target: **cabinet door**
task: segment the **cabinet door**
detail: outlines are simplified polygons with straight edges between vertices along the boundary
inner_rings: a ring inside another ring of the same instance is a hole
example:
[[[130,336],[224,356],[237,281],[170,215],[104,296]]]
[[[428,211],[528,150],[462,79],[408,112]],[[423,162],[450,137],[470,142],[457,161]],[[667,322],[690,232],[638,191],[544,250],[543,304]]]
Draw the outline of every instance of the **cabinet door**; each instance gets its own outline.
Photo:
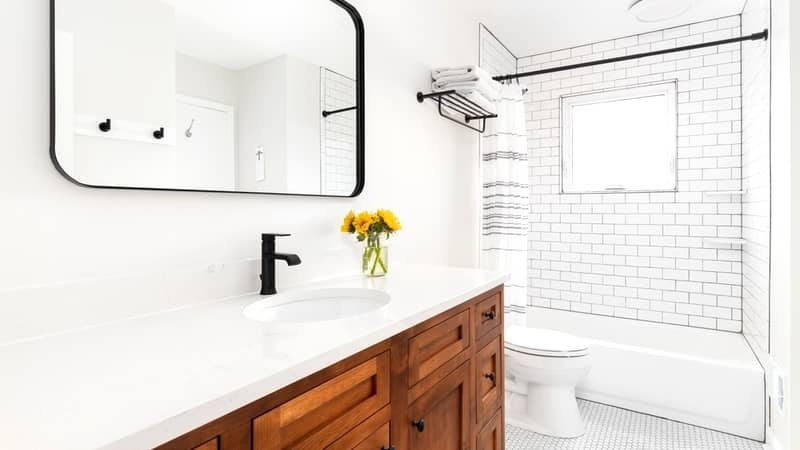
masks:
[[[470,381],[471,363],[467,362],[441,380],[420,396],[408,409],[408,448],[415,450],[468,450],[470,446],[470,404],[472,400]]]
[[[495,412],[501,405],[503,397],[503,371],[502,366],[503,362],[502,343],[501,336],[497,336],[477,353],[476,358],[476,389],[477,411],[477,423],[480,428]]]
[[[253,420],[252,426],[253,450],[268,450],[299,449],[316,450],[325,448],[332,444],[389,404],[389,353],[386,352],[330,380]]]
[[[476,450],[503,450],[504,448],[503,410],[499,410],[494,416],[481,430],[478,434],[477,441]]]
[[[378,413],[373,416],[348,433],[333,444],[326,448],[326,450],[374,450],[387,449],[391,448],[390,432],[391,422],[391,412],[390,407],[386,407]]]

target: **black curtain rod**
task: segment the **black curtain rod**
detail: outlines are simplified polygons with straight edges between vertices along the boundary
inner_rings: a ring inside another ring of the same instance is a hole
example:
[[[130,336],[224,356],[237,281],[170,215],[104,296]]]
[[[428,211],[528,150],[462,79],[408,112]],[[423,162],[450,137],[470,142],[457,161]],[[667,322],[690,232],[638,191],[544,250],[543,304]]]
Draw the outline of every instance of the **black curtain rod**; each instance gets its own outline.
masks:
[[[635,59],[703,48],[708,47],[753,40],[767,40],[769,32],[767,28],[761,32],[750,35],[697,44],[690,45],[682,47],[658,50],[649,52],[623,56],[594,61],[544,69],[539,70],[493,77],[497,81],[504,81],[545,74],[581,68],[604,64],[619,62]]]

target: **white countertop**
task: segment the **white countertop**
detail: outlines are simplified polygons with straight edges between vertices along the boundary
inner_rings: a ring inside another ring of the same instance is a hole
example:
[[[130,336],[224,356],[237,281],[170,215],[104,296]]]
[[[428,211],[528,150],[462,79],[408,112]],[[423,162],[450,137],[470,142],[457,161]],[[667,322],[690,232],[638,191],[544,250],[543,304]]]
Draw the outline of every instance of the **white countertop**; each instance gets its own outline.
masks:
[[[244,318],[242,308],[264,297],[252,295],[117,322],[22,343],[0,347],[0,433],[3,449],[24,450],[148,449],[171,440],[432,317],[508,280],[508,274],[470,269],[418,266],[395,267],[389,277],[372,280],[355,276],[302,287],[364,287],[385,290],[393,299],[387,307],[345,325],[281,334],[267,333],[263,324]]]

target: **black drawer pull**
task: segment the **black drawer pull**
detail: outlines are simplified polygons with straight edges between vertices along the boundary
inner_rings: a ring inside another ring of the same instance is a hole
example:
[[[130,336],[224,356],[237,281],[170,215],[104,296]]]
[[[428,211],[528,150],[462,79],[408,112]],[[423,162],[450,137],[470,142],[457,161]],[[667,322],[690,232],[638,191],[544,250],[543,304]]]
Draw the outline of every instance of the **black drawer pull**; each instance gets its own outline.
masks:
[[[494,383],[496,380],[496,374],[492,372],[484,375],[484,377],[488,379],[492,382]]]
[[[425,428],[425,423],[424,419],[420,419],[418,420],[412,421],[412,425],[416,428],[418,432],[423,432]]]
[[[490,310],[485,312],[481,315],[485,318],[489,320],[493,320],[496,318],[496,314],[494,310]]]

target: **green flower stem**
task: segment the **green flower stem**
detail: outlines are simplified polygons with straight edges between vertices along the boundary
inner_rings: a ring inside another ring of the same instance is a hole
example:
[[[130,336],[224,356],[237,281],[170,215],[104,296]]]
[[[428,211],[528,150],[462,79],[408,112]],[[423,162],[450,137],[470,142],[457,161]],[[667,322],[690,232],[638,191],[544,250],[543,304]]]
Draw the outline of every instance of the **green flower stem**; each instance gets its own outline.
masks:
[[[373,247],[369,246],[368,246],[363,255],[362,260],[362,270],[366,272],[369,268],[369,261],[373,251]]]
[[[362,265],[365,272],[369,271],[370,276],[375,276],[379,265],[384,274],[388,273],[388,268],[386,262],[382,261],[383,251],[382,247],[369,244],[364,252]],[[369,266],[370,262],[373,263],[371,267]]]
[[[376,254],[375,257],[371,271],[371,275],[375,276],[375,272],[379,261],[380,261],[381,257],[381,248],[379,247],[375,247],[374,249]]]
[[[384,274],[387,274],[388,272],[388,267],[387,267],[385,262],[379,256],[378,260],[383,270]]]

